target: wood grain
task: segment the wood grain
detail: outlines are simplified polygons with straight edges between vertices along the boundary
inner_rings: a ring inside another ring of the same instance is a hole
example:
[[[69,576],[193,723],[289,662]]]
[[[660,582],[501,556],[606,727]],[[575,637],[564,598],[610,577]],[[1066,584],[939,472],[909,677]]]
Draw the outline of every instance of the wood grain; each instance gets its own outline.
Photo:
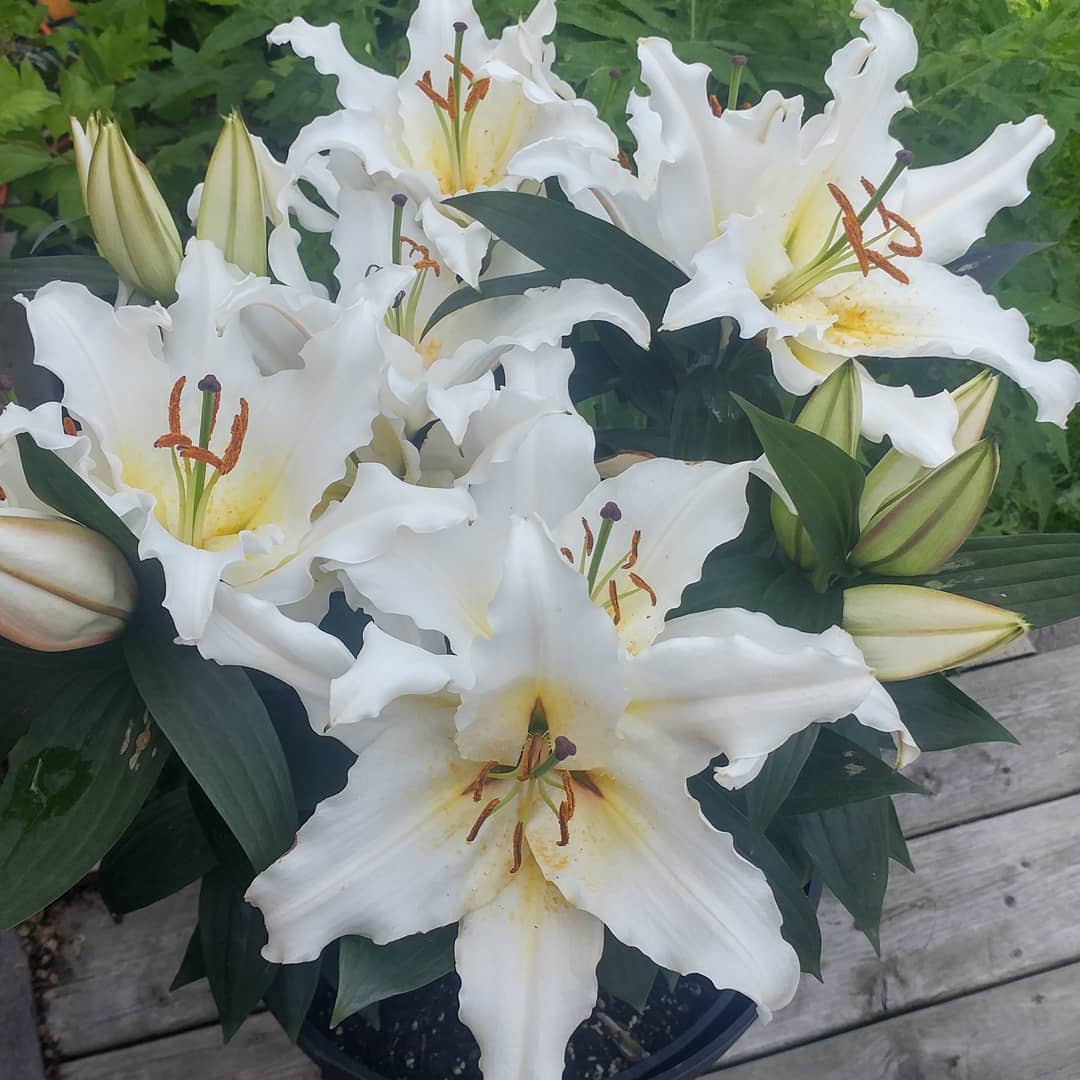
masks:
[[[82,895],[57,917],[57,933],[65,943],[63,949],[62,982],[50,993],[45,1020],[63,1058],[70,1058],[215,1021],[217,1012],[205,982],[188,986],[171,995],[169,990],[196,919],[198,886],[192,886],[156,905],[131,914],[116,924],[96,894]]]
[[[1076,914],[1080,885],[1080,796],[1073,797],[947,830],[911,842],[910,849],[919,872],[913,875],[899,868],[892,872],[881,929],[881,960],[862,935],[853,930],[851,918],[831,897],[822,902],[823,985],[806,976],[794,1001],[769,1024],[754,1027],[731,1051],[731,1062],[763,1054],[952,996],[969,993],[1080,958],[1080,921]]]
[[[37,1020],[34,1008],[30,973],[27,960],[14,930],[0,934],[0,1074],[8,1080],[43,1080],[43,1066],[37,1031]]]
[[[896,802],[906,833],[910,836],[1080,792],[1080,745],[1077,703],[1080,699],[1080,645],[958,675],[953,680],[1018,737],[1022,745],[986,744],[923,755],[906,773],[931,791],[931,796],[903,796]]]
[[[229,1044],[223,1046],[220,1030],[216,1027],[200,1029],[66,1063],[60,1070],[60,1080],[233,1080],[320,1080],[319,1070],[292,1045],[269,1014],[263,1013],[251,1018]]]
[[[1077,1022],[1077,992],[1080,985],[1080,965],[1072,965],[891,1019],[771,1057],[710,1074],[716,1080],[788,1080],[799,1077],[809,1080],[1075,1080],[1080,1073],[1080,1026]]]

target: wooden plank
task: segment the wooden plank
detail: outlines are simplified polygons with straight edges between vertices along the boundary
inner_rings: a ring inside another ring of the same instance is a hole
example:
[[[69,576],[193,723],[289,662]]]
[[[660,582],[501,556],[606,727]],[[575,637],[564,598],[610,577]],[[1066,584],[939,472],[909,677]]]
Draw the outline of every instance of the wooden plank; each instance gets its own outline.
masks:
[[[216,1027],[200,1029],[65,1063],[59,1069],[60,1080],[192,1080],[195,1076],[202,1080],[320,1080],[320,1072],[287,1038],[270,1015],[264,1013],[251,1018],[229,1044],[223,1046],[220,1030]]]
[[[710,1074],[713,1080],[784,1080],[794,1077],[835,1080],[1075,1080],[1080,1073],[1080,1026],[1077,1022],[1077,989],[1080,984],[1080,965],[1072,965],[911,1013],[774,1056]]]
[[[205,982],[185,987],[173,994],[168,992],[196,920],[198,889],[195,885],[160,903],[126,916],[121,923],[114,922],[96,893],[82,894],[56,916],[56,930],[63,943],[62,982],[46,994],[47,1023],[62,1058],[76,1057],[135,1041],[214,1022],[217,1013]]]
[[[43,1063],[37,1032],[37,1019],[34,1007],[30,972],[26,957],[15,931],[0,933],[0,1062],[6,1080],[43,1080]]]
[[[973,697],[1020,739],[1022,745],[986,744],[924,755],[906,773],[929,789],[930,797],[906,796],[897,800],[901,819],[909,836],[1067,795],[1080,791],[1080,741],[1077,737],[1077,702],[1080,698],[1080,646],[984,668],[954,677],[955,684]]]
[[[880,961],[863,936],[852,928],[851,917],[830,897],[823,901],[820,912],[823,936],[823,985],[806,976],[793,1003],[767,1025],[756,1026],[732,1051],[731,1061],[759,1055],[937,1001],[1080,959],[1080,921],[1075,916],[1080,887],[1080,796],[1076,796],[926,836],[909,845],[919,873],[893,869],[881,927]]]
[[[1029,636],[1033,642],[1037,652],[1046,652],[1076,645],[1080,645],[1080,618],[1074,618],[1058,624],[1054,626],[1042,627],[1031,632]]]

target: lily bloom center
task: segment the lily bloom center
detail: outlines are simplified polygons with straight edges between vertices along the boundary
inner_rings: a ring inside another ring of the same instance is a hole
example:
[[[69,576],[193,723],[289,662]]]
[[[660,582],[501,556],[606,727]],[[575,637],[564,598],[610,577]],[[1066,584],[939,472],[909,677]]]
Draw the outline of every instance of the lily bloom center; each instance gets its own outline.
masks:
[[[466,837],[467,842],[473,842],[491,817],[514,804],[517,810],[517,820],[512,836],[512,854],[511,873],[516,873],[522,866],[526,822],[537,799],[543,802],[559,822],[560,835],[557,845],[563,848],[569,844],[571,823],[576,805],[575,784],[582,787],[602,798],[600,788],[587,771],[571,771],[565,764],[576,752],[576,745],[564,735],[553,736],[548,728],[547,713],[539,696],[533,704],[528,724],[528,732],[516,762],[509,764],[493,760],[485,763],[462,795],[484,804]]]
[[[155,439],[154,448],[170,451],[178,493],[177,521],[168,525],[179,539],[196,547],[205,547],[218,531],[208,529],[207,514],[219,482],[233,471],[239,462],[249,424],[249,408],[247,400],[240,397],[238,413],[233,417],[228,440],[220,454],[211,449],[220,410],[221,384],[214,375],[206,375],[198,384],[202,402],[198,440],[185,433],[182,426],[181,403],[187,377],[182,376],[175,382],[170,395],[168,409],[168,432]]]

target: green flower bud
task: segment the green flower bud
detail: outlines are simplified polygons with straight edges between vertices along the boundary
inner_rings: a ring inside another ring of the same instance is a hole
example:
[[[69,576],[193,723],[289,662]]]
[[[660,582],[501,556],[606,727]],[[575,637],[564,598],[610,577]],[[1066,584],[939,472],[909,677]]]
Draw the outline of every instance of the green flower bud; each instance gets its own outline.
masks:
[[[966,540],[980,520],[994,486],[999,468],[999,452],[993,441],[983,440],[948,461],[884,506],[866,525],[850,558],[851,563],[866,571],[900,576],[932,573],[945,563]]]
[[[224,126],[211,156],[201,196],[195,236],[215,243],[229,261],[245,271],[262,276],[267,274],[266,195],[262,174],[249,132],[239,114],[234,110],[225,120]]]
[[[810,396],[795,422],[797,427],[819,435],[854,457],[857,447],[862,419],[862,402],[860,380],[853,361],[849,360],[836,369]],[[820,560],[811,540],[796,516],[791,513],[775,493],[771,501],[771,516],[776,535],[783,551],[798,567],[812,572],[820,569]]]
[[[76,120],[72,120],[76,162],[86,208],[99,252],[129,285],[155,299],[170,303],[176,296],[175,283],[182,257],[182,244],[170,211],[144,164],[135,156],[115,121],[93,117],[84,131]]]
[[[860,504],[860,525],[864,527],[885,504],[930,474],[932,470],[894,449],[890,449],[868,474]],[[1000,377],[985,369],[976,376],[951,393],[958,410],[958,425],[954,438],[954,446],[957,453],[968,449],[981,439],[997,392]]]
[[[0,635],[31,649],[53,652],[85,648],[111,639],[121,632],[134,609],[137,597],[135,579],[121,552],[100,535],[72,521],[31,511],[6,509],[0,512]]]
[[[1007,645],[1030,630],[1030,626],[1020,614],[947,592],[907,585],[867,585],[844,590],[842,626],[852,636],[879,680],[894,681],[917,678],[967,662]]]

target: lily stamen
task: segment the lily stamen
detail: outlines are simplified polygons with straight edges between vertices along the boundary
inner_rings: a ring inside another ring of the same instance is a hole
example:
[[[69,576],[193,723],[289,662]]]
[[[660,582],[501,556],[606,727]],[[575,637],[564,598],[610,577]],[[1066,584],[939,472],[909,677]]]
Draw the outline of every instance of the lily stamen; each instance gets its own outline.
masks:
[[[520,819],[515,826],[513,837],[513,864],[510,872],[514,874],[522,867],[523,858],[524,822]]]
[[[562,847],[568,846],[570,840],[569,825],[570,812],[568,803],[565,801],[560,804],[558,812],[558,819],[560,830],[560,838],[556,845]]]
[[[631,572],[629,578],[637,588],[646,592],[650,599],[651,606],[655,607],[657,604],[657,596],[654,590],[645,580],[635,573]]]
[[[617,626],[621,619],[621,611],[619,602],[617,585],[613,577],[608,583],[608,587],[609,603],[614,624]]]
[[[638,529],[633,532],[631,543],[630,551],[626,561],[622,565],[622,569],[630,570],[636,564],[638,557],[638,551],[641,538],[641,530]]]
[[[496,798],[490,801],[483,809],[466,836],[466,842],[472,843],[476,838],[485,822],[499,807],[503,800]]]

